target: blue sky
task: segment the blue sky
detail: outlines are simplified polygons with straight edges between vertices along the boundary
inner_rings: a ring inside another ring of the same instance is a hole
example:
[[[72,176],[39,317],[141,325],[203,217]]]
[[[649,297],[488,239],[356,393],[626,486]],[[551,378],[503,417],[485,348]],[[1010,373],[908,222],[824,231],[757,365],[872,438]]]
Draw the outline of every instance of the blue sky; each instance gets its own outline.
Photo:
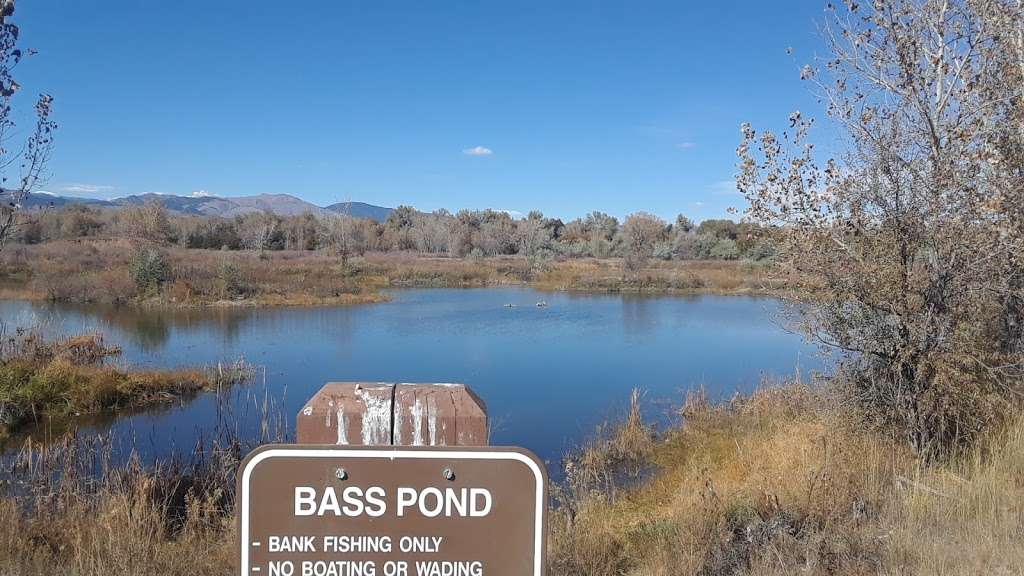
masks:
[[[16,10],[24,44],[40,52],[20,65],[16,75],[25,89],[15,106],[29,111],[31,94],[46,91],[54,95],[59,131],[46,189],[59,193],[107,197],[149,192],[184,194],[200,191],[224,196],[287,192],[321,205],[348,199],[389,206],[409,204],[423,210],[489,207],[572,218],[596,209],[620,216],[643,209],[668,218],[682,211],[697,220],[723,216],[727,207],[743,205],[731,187],[740,122],[780,128],[791,111],[820,109],[798,78],[800,67],[822,51],[816,25],[823,19],[824,0],[774,2],[588,1],[260,1],[109,1],[22,0]]]

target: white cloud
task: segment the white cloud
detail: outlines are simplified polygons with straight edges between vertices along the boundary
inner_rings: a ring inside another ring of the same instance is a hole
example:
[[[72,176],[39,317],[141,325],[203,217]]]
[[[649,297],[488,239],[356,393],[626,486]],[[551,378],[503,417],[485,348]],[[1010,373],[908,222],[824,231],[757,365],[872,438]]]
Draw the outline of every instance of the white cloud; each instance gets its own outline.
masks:
[[[470,156],[492,156],[494,153],[492,149],[479,145],[474,147],[462,150],[462,154]]]
[[[678,144],[677,143],[676,147],[681,150],[687,150],[691,149],[696,148],[697,144],[693,142],[683,142]]]
[[[214,194],[202,189],[194,191],[190,194],[191,197],[196,198],[212,197]]]
[[[737,185],[735,180],[721,180],[710,185],[709,188],[714,195],[719,196],[740,195]]]
[[[693,206],[697,208],[702,208],[707,205],[706,204],[706,203],[702,201],[697,201],[693,203]]]
[[[77,183],[73,183],[59,188],[60,192],[93,194],[103,192],[108,192],[114,190],[114,186],[90,184]]]
[[[520,211],[508,209],[493,209],[497,212],[502,212],[508,215],[513,218],[521,218],[525,215]]]

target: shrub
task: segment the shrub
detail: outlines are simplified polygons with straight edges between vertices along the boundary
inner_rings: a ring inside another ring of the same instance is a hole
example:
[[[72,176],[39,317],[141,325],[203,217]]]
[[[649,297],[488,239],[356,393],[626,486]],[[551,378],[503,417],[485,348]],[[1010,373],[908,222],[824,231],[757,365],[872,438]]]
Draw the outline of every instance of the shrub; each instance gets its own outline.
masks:
[[[724,238],[716,242],[714,246],[711,249],[709,254],[711,258],[721,260],[735,260],[739,258],[740,253],[735,240]]]
[[[221,264],[219,268],[217,277],[222,297],[233,298],[244,297],[247,291],[243,283],[239,269],[232,261],[225,259]]]
[[[760,240],[753,245],[746,255],[747,258],[756,261],[771,261],[775,256],[776,252],[774,244],[767,240]]]
[[[133,256],[129,264],[129,270],[131,277],[139,291],[145,295],[152,295],[158,292],[163,283],[167,282],[171,276],[171,270],[165,254],[160,250],[153,248],[144,248],[137,251]]]
[[[709,235],[699,234],[684,234],[676,237],[675,252],[680,259],[687,260],[705,260],[711,258],[711,251],[718,241],[715,237]]]
[[[1024,109],[1021,104],[1024,69],[1019,63],[1020,6],[1012,3],[928,2],[833,3],[826,42],[833,56],[820,70],[808,65],[801,74],[824,90],[825,114],[842,129],[844,146],[831,158],[810,140],[815,119],[793,111],[785,132],[759,131],[745,123],[740,131],[738,187],[749,201],[748,219],[779,231],[779,268],[814,290],[813,305],[798,310],[812,338],[845,352],[856,399],[871,420],[881,422],[928,458],[944,458],[962,449],[1024,397],[1024,185]]]
[[[662,260],[672,260],[674,249],[671,242],[667,241],[660,241],[654,244],[653,257]]]

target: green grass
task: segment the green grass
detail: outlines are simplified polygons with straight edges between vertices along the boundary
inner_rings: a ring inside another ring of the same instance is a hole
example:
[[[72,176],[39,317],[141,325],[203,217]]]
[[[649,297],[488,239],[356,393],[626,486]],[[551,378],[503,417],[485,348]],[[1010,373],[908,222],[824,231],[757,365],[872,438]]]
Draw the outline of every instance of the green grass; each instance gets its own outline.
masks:
[[[33,332],[19,332],[5,339],[0,356],[0,437],[18,432],[25,427],[43,419],[96,413],[126,407],[139,407],[188,396],[203,391],[231,385],[247,377],[252,369],[241,363],[226,370],[208,370],[196,369],[131,371],[111,365],[109,358],[119,355],[120,349],[105,346],[99,335],[82,336],[47,342]]]

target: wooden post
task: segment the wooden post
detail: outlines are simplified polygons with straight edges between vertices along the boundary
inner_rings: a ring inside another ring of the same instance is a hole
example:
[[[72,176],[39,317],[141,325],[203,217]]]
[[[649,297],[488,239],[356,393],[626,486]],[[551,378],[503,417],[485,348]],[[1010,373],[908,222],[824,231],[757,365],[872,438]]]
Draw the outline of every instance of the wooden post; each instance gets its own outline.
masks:
[[[485,403],[464,384],[425,384],[346,382],[333,382],[325,385],[309,400],[296,417],[296,441],[302,444],[429,446],[485,446],[489,440]]]

